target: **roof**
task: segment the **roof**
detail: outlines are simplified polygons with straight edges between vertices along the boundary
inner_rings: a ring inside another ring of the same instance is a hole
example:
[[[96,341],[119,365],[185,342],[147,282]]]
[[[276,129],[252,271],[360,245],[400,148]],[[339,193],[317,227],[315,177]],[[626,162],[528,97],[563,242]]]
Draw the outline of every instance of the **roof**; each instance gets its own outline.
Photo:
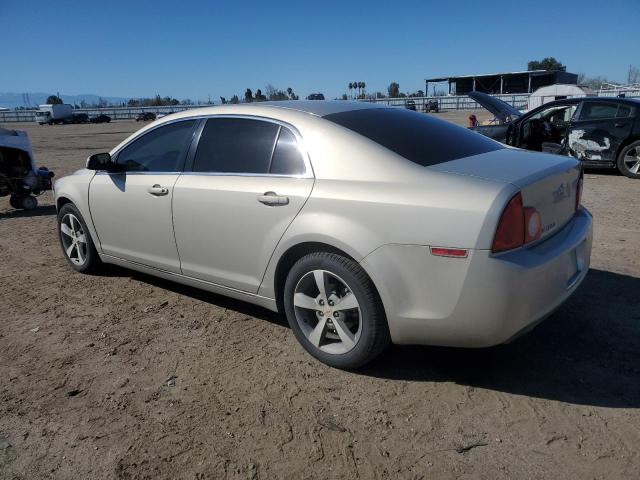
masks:
[[[263,108],[265,107],[291,110],[322,117],[332,114],[355,110],[378,108],[390,108],[385,105],[366,102],[362,102],[335,100],[287,100],[283,101],[276,101],[256,102],[237,104],[227,104],[219,106],[192,109],[181,112],[187,114],[184,116],[192,116],[201,115],[205,109],[209,113],[217,113],[219,110],[231,108],[235,110]]]
[[[564,73],[569,73],[563,70],[533,70],[529,71],[525,71],[507,72],[484,74],[462,75],[441,77],[433,78],[428,78],[424,80],[431,82],[438,82],[445,81],[451,79],[456,79],[486,77],[490,77],[510,75],[522,75],[526,74],[537,75],[541,75],[555,73],[559,72]]]
[[[640,106],[640,99],[630,98],[608,97],[589,96],[587,97],[575,97],[551,101],[544,104],[545,107],[563,104],[565,105],[572,104],[577,104],[583,102],[614,102],[621,103],[636,107]]]

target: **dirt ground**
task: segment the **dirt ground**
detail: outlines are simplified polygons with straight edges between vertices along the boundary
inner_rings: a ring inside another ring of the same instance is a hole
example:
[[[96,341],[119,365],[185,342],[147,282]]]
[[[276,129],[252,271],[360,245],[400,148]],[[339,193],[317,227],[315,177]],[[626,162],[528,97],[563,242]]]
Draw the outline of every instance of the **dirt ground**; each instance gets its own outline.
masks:
[[[41,205],[34,213],[15,212],[4,197],[0,204],[0,477],[11,479],[175,478],[198,479],[336,478],[479,479],[519,478],[612,479],[638,478],[640,466],[640,183],[607,171],[586,174],[584,202],[596,219],[591,272],[578,292],[552,316],[531,333],[509,345],[483,350],[394,346],[365,370],[354,374],[331,369],[313,360],[296,342],[283,318],[256,307],[118,268],[109,268],[100,276],[74,274],[64,260],[57,239],[51,193],[40,198]],[[142,125],[132,122],[71,126],[3,125],[28,130],[38,162],[63,176],[82,166],[88,154],[107,150]],[[465,112],[439,115],[464,124]]]

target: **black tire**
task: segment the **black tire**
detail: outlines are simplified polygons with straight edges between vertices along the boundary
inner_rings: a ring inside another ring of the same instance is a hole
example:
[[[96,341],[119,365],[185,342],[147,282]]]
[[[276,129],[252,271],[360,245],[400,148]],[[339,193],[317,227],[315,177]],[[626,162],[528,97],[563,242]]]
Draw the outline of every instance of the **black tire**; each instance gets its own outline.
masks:
[[[359,264],[352,260],[333,253],[323,252],[314,252],[303,257],[295,263],[287,275],[283,295],[283,302],[288,322],[294,334],[303,347],[313,356],[322,362],[333,367],[343,369],[355,369],[362,366],[371,361],[381,353],[390,344],[390,335],[383,306],[378,294],[371,280]],[[344,280],[358,301],[360,312],[361,331],[359,339],[353,348],[345,353],[339,354],[329,353],[317,347],[307,339],[298,323],[293,302],[295,291],[298,284],[305,275],[314,270],[323,270],[335,275]]]
[[[12,194],[9,200],[10,204],[14,209],[18,209],[22,208],[21,205],[21,197],[15,194]]]
[[[57,226],[58,236],[63,254],[69,265],[75,270],[81,273],[93,273],[97,271],[102,264],[86,224],[82,216],[76,206],[71,203],[66,203],[59,209],[57,216]],[[81,265],[76,264],[70,259],[65,250],[65,246],[63,240],[63,234],[61,230],[61,226],[62,220],[67,214],[71,214],[75,216],[81,224],[86,240],[86,261]]]
[[[625,158],[629,152],[635,149],[635,152],[639,163],[640,161],[640,140],[631,143],[623,148],[620,152],[617,159],[617,167],[621,174],[633,179],[640,179],[640,168],[635,168],[636,172],[630,171],[635,167],[632,165],[630,170],[630,168],[628,163],[625,163]]]
[[[29,195],[22,197],[19,200],[19,204],[21,205],[18,207],[28,211],[33,210],[37,208],[38,202],[36,197]]]

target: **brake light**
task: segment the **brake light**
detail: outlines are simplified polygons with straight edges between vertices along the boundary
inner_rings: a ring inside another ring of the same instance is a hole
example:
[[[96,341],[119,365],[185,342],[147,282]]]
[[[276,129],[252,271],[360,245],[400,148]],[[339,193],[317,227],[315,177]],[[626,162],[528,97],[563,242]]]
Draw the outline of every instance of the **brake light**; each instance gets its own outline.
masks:
[[[576,187],[576,192],[575,207],[576,213],[580,207],[582,194],[583,189],[584,175],[582,168],[581,168],[580,172],[580,176]]]
[[[521,193],[519,191],[508,203],[503,212],[497,227],[492,246],[493,253],[514,249],[523,245],[525,237],[525,226],[523,205]]]

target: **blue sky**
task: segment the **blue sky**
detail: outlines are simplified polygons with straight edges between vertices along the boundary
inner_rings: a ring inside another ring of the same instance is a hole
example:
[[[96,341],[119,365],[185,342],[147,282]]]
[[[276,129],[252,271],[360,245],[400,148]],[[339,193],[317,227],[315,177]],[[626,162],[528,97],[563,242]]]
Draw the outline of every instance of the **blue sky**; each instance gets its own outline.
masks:
[[[33,92],[37,91],[131,97],[156,95],[219,101],[219,96],[241,95],[248,86],[254,90],[272,84],[283,90],[290,86],[301,96],[321,90],[328,98],[341,95],[350,81],[366,81],[368,91],[385,91],[389,83],[397,80],[403,92],[424,89],[424,77],[432,76],[526,70],[527,61],[548,56],[559,58],[572,71],[624,80],[630,63],[640,67],[640,0],[601,0],[473,1],[297,2],[207,1],[28,1],[0,0],[0,30],[3,40],[0,92]]]

